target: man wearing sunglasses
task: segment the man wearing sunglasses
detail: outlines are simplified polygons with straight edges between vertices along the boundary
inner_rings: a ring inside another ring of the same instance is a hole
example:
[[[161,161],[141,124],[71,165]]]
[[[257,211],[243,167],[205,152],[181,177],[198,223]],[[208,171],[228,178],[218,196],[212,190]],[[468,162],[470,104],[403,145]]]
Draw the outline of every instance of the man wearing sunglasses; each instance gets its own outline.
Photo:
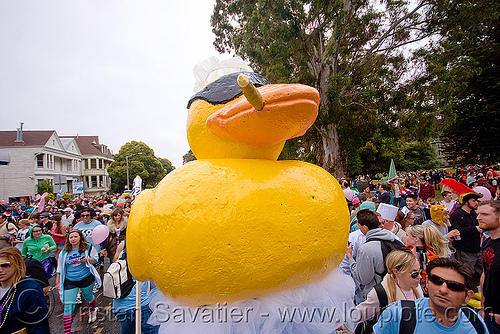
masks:
[[[481,279],[482,303],[481,314],[484,318],[490,333],[500,333],[500,240],[500,201],[495,200],[491,201],[480,202],[477,210],[479,227],[489,233],[490,238],[484,241],[482,248],[482,261],[484,270]]]
[[[469,266],[454,259],[439,258],[427,263],[427,284],[429,297],[421,298],[414,301],[401,301],[390,305],[382,314],[373,329],[375,334],[384,333],[423,333],[427,334],[446,333],[488,333],[485,323],[477,313],[468,307],[461,308],[463,304],[468,302],[473,297],[472,285],[473,273]]]
[[[92,232],[94,228],[101,225],[99,221],[92,219],[95,214],[94,210],[88,208],[82,209],[81,215],[82,221],[76,224],[73,229],[81,231],[85,237],[86,241],[94,247],[98,253],[101,251],[99,244],[95,244],[92,239]]]

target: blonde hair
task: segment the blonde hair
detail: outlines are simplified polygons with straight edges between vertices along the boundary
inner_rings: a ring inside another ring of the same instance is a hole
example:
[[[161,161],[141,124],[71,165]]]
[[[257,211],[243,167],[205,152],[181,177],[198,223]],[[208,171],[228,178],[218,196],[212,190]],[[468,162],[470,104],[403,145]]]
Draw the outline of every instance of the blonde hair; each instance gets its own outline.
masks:
[[[28,219],[22,219],[18,221],[18,225],[21,227],[22,226],[30,226],[33,222],[32,220]]]
[[[448,245],[446,241],[443,236],[435,226],[429,225],[424,226],[420,225],[416,225],[412,226],[408,226],[406,231],[414,237],[416,237],[420,239],[425,247],[431,251],[439,257],[446,257],[449,252]]]
[[[20,251],[14,247],[7,247],[0,249],[0,257],[7,259],[16,270],[14,274],[13,285],[17,284],[26,274],[26,266]]]
[[[387,279],[387,285],[389,296],[392,301],[393,302],[397,301],[396,297],[397,285],[397,279],[394,270],[398,271],[400,273],[405,273],[411,270],[415,264],[417,260],[416,256],[413,253],[399,250],[396,250],[389,253],[386,259],[386,265],[388,274]],[[412,287],[413,292],[416,297],[417,295],[417,289]]]

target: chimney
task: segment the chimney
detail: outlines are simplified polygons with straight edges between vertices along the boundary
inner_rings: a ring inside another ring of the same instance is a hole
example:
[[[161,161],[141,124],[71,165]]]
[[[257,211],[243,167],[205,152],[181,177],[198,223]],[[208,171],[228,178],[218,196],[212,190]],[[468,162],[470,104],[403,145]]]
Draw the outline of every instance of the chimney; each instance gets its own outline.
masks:
[[[22,145],[24,144],[23,137],[23,122],[20,122],[20,126],[21,127],[17,128],[17,137],[15,143],[15,145]]]

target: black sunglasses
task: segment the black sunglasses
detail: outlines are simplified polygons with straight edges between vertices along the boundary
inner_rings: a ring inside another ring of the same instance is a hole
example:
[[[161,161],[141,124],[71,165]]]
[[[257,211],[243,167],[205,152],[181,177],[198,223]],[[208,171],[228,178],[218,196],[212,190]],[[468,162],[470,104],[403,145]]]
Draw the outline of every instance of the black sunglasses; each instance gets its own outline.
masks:
[[[411,272],[410,275],[412,279],[416,279],[420,274],[421,276],[422,270],[418,270],[418,271]]]
[[[462,283],[454,281],[446,280],[438,276],[433,274],[429,274],[428,277],[429,281],[436,285],[440,286],[445,283],[450,290],[457,292],[463,292],[467,290],[466,286]]]
[[[12,264],[9,262],[4,262],[6,263],[1,263],[0,266],[2,268],[9,268]]]
[[[82,217],[90,216],[90,214],[81,214]]]

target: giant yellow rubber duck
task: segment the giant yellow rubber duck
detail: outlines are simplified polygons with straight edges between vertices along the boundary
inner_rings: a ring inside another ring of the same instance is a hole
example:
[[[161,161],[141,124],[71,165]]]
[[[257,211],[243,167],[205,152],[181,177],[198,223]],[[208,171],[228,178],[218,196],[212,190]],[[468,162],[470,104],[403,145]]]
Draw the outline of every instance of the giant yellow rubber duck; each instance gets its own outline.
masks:
[[[142,281],[152,279],[165,295],[184,305],[193,306],[239,301],[259,297],[302,286],[319,280],[328,275],[339,263],[344,256],[348,232],[349,215],[342,189],[331,175],[318,166],[298,161],[276,161],[286,140],[303,134],[313,123],[318,114],[319,94],[313,87],[297,84],[271,84],[264,77],[252,72],[225,75],[209,84],[189,100],[187,128],[189,145],[198,160],[186,164],[167,175],[155,189],[143,191],[134,202],[128,224],[127,245],[130,269],[133,276]]]

